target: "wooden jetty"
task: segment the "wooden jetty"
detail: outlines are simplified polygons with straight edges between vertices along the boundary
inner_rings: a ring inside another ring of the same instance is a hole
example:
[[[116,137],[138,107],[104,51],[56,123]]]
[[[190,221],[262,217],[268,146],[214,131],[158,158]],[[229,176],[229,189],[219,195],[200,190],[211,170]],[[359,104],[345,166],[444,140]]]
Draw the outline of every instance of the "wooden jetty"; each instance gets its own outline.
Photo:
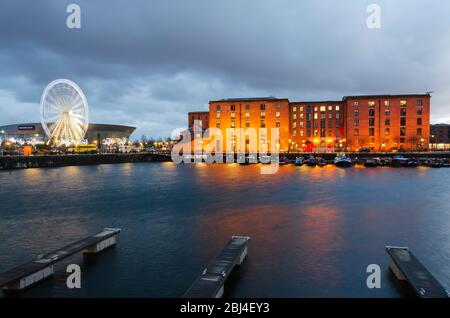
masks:
[[[390,257],[390,267],[397,279],[406,281],[416,293],[418,297],[425,298],[448,298],[449,294],[445,289],[413,254],[407,247],[397,247],[387,246],[386,250]]]
[[[247,254],[250,237],[246,236],[233,236],[221,252],[207,267],[183,296],[185,298],[219,298],[223,296],[225,282],[236,265],[241,265]]]
[[[113,228],[105,228],[102,232],[73,243],[47,254],[41,255],[36,259],[7,271],[0,274],[0,286],[5,290],[22,290],[36,283],[53,275],[54,273],[54,264],[70,256],[82,251],[85,253],[97,253],[115,244],[116,242],[116,237],[121,231],[121,229]]]

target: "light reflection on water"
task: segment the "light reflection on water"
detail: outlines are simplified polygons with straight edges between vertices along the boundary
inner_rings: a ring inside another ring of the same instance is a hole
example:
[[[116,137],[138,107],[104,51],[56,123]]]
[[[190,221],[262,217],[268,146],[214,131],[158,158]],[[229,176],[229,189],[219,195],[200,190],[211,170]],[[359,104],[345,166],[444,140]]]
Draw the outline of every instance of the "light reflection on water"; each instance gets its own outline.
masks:
[[[179,297],[232,235],[248,235],[252,237],[248,259],[234,275],[226,288],[226,295],[234,297],[353,297],[401,297],[410,295],[404,287],[393,280],[389,271],[385,245],[408,245],[446,288],[450,287],[450,225],[449,218],[450,196],[445,185],[450,175],[450,169],[394,169],[390,168],[356,169],[319,168],[284,166],[274,175],[260,175],[260,165],[176,165],[172,163],[145,163],[139,164],[107,165],[50,169],[33,169],[0,173],[0,272],[40,254],[110,226],[123,228],[116,247],[97,257],[76,257],[86,269],[83,273],[83,289],[69,292],[65,287],[64,274],[61,269],[56,278],[26,292],[25,297],[71,296],[88,297]],[[366,266],[372,263],[380,264],[383,270],[382,290],[368,290],[365,286]]]

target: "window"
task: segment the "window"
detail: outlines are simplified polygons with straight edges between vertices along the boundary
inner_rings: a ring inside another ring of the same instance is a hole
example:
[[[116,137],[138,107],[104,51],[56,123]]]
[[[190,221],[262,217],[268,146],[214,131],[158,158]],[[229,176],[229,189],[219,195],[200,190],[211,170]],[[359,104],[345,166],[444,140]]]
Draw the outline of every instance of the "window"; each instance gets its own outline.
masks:
[[[300,113],[300,119],[303,119],[304,118],[304,114],[302,113]]]
[[[404,117],[403,116],[400,120],[400,126],[406,126],[406,118]]]
[[[300,130],[300,136],[304,137],[302,136],[304,136],[304,131],[302,130]]]
[[[354,103],[354,106],[359,106],[359,102],[358,101],[354,101],[353,105]]]
[[[354,126],[359,126],[359,119],[355,119],[354,122]]]
[[[265,104],[261,104],[260,106],[260,110],[265,110],[266,108]]]
[[[293,106],[293,112],[296,112],[297,108],[296,106]]]
[[[250,104],[246,104],[245,108],[246,110],[250,110]]]
[[[332,106],[328,106],[328,111],[332,111],[333,109],[333,107]]]
[[[339,119],[338,121],[337,119],[336,122],[335,127],[338,128],[341,126],[340,123]]]
[[[369,109],[369,116],[373,116],[371,117],[375,116],[375,110],[373,109]]]
[[[407,105],[407,101],[405,100],[401,100],[400,103],[401,106],[406,106]]]
[[[280,127],[280,121],[276,121],[276,127]],[[294,132],[295,132],[295,131],[294,130]]]
[[[338,113],[336,113],[336,118],[339,119],[340,118],[340,114]]]
[[[293,114],[293,119],[295,120],[297,118],[297,114]]]
[[[260,116],[260,117],[265,118],[266,114],[265,116],[265,111],[261,111]]]
[[[374,125],[375,127],[375,119],[374,118],[370,118],[369,121],[369,126],[373,127]]]
[[[235,121],[231,121],[231,128],[235,128]]]
[[[338,111],[340,110],[340,106],[338,104],[336,107],[335,105],[335,110]]]
[[[328,116],[329,119],[332,119],[333,118],[332,113],[329,113]]]
[[[371,107],[375,106],[375,101],[369,101],[368,103],[369,107]]]
[[[400,143],[405,143],[406,139],[403,137],[404,138],[400,138]]]
[[[314,119],[318,119],[318,113],[314,113]]]
[[[311,111],[311,107],[309,104],[306,109],[307,113],[310,113]]]
[[[231,105],[230,108],[231,111],[235,111],[236,107],[235,105]]]
[[[319,118],[324,119],[326,118],[326,114],[325,113],[321,113],[321,117]]]
[[[216,108],[217,111],[220,111],[221,110],[221,106],[219,105],[217,105]]]
[[[402,116],[406,116],[406,108],[401,108],[400,111],[400,115]]]
[[[354,116],[359,116],[359,109],[354,109]]]
[[[217,112],[216,116],[219,120],[221,116],[221,113],[219,112]]]
[[[326,110],[326,106],[320,106],[320,110],[321,112],[325,112]]]
[[[320,123],[320,127],[323,128],[325,128],[325,120],[322,120]]]
[[[315,112],[319,111],[318,110],[318,106],[315,106],[314,109]]]
[[[359,130],[360,129],[356,128],[354,130],[354,136],[359,136]]]
[[[332,128],[333,126],[333,121],[332,120],[328,120],[328,128]]]
[[[250,113],[248,112],[246,112],[245,115],[246,118],[250,118]]]
[[[295,129],[297,127],[297,123],[295,122],[293,122],[293,128]]]
[[[417,125],[422,125],[422,118],[417,118]]]
[[[390,119],[385,119],[385,126],[390,126]]]
[[[423,108],[422,107],[418,107],[417,110],[417,115],[422,115],[423,111]]]
[[[390,116],[390,110],[391,109],[387,108],[385,110],[385,116]]]
[[[293,130],[293,135],[295,138],[296,134],[296,130]]]
[[[247,128],[250,127],[250,122],[246,122],[245,125]]]
[[[401,127],[400,130],[400,136],[406,136],[406,128],[405,127]]]
[[[311,115],[309,112],[306,117],[307,120],[311,120]]]
[[[422,106],[422,102],[423,104],[422,99],[418,99],[417,102],[417,106]]]
[[[307,128],[311,128],[311,121],[307,121]]]
[[[280,104],[276,104],[276,109],[280,109],[281,105]]]
[[[422,136],[422,128],[417,128],[417,136]]]
[[[216,128],[220,128],[220,122],[217,122],[216,126],[218,127]]]
[[[230,115],[231,118],[235,118],[235,112],[231,112]]]
[[[260,127],[263,128],[265,127],[265,119],[264,121],[262,118]]]
[[[300,106],[300,110],[298,111],[303,112],[303,106]]]
[[[369,128],[369,136],[374,136],[375,134],[375,129],[373,128]]]
[[[276,118],[280,118],[280,112],[276,112],[275,116],[276,114]]]
[[[304,124],[302,120],[300,123],[300,127],[303,128],[304,126]]]
[[[385,100],[384,103],[385,106],[390,106],[390,101],[389,100]]]
[[[390,128],[386,128],[385,131],[385,135],[390,135]]]
[[[318,135],[318,130],[314,130],[314,137],[317,137]]]

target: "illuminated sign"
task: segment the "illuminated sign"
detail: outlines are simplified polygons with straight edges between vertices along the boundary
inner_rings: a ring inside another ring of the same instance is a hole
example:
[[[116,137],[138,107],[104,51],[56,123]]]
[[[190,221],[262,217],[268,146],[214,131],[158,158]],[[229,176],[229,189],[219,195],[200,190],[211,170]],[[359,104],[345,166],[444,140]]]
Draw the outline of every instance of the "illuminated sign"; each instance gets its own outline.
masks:
[[[33,125],[30,125],[26,126],[18,126],[18,130],[22,131],[27,130],[35,130],[35,126]]]

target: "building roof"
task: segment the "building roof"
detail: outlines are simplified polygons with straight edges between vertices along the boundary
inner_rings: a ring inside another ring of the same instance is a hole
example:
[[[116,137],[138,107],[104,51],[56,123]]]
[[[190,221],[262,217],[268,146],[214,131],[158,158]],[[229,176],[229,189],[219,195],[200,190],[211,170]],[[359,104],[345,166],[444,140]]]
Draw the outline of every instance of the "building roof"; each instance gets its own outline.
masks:
[[[191,111],[193,112],[188,112],[188,114],[209,114],[209,111]]]
[[[210,101],[210,103],[230,102],[243,102],[262,101],[290,101],[286,98],[280,98],[282,99],[277,98],[270,96],[272,97],[255,97],[247,98],[249,97],[239,98],[230,98],[213,101]]]
[[[391,94],[375,95],[356,95],[344,96],[343,99],[344,101],[348,99],[365,98],[389,98],[416,97],[430,97],[431,95],[430,93],[427,93],[423,94],[395,94],[389,95]]]
[[[340,101],[300,101],[290,102],[290,104],[317,104],[321,103],[325,104],[330,103],[336,104],[334,103],[342,103],[342,100],[338,100]]]

